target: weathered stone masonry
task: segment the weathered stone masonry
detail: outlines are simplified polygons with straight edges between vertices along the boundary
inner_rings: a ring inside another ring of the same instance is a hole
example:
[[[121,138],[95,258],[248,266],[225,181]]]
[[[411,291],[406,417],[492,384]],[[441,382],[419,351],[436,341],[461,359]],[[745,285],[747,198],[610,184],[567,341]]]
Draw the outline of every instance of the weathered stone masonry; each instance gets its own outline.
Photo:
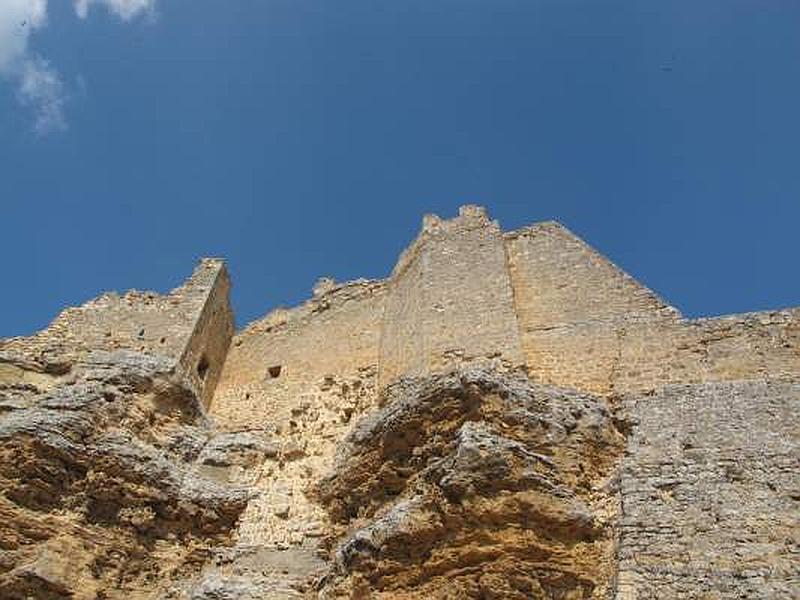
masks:
[[[425,216],[422,229],[386,280],[319,281],[310,300],[296,308],[278,309],[234,334],[227,273],[221,261],[203,260],[186,284],[164,296],[147,292],[109,294],[60,315],[49,328],[31,337],[0,340],[0,392],[36,399],[66,388],[85,364],[96,370],[98,352],[131,352],[158,357],[160,369],[195,397],[209,441],[181,455],[199,475],[248,492],[224,549],[168,578],[171,588],[118,588],[136,597],[613,598],[690,598],[793,597],[800,583],[798,565],[800,325],[800,308],[689,320],[560,225],[549,221],[506,233],[477,206],[465,206],[454,220]],[[5,587],[0,560],[0,589],[23,589],[16,574]],[[425,551],[407,554],[409,539]],[[165,448],[184,447],[161,439]]]
[[[15,363],[28,364],[32,370],[57,373],[66,365],[94,351],[124,349],[167,357],[174,365],[175,371],[185,378],[207,407],[216,386],[233,332],[233,315],[229,303],[230,281],[223,261],[216,259],[203,259],[185,284],[163,296],[153,292],[131,291],[121,296],[115,293],[107,293],[81,306],[63,311],[48,328],[30,337],[0,340],[0,350],[7,366]]]

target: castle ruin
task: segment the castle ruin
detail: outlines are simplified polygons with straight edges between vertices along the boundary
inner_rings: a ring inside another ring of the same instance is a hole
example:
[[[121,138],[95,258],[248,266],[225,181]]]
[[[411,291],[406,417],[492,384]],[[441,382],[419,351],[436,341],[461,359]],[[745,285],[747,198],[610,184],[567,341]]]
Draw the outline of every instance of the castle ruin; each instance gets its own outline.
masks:
[[[1,452],[0,596],[11,598],[616,598],[798,598],[800,342],[800,308],[690,320],[555,221],[506,232],[478,206],[464,206],[453,220],[426,215],[421,231],[385,280],[319,281],[307,303],[277,310],[235,332],[224,262],[205,258],[185,284],[166,295],[144,292],[109,294],[62,313],[48,328],[30,337],[0,340],[0,446]]]

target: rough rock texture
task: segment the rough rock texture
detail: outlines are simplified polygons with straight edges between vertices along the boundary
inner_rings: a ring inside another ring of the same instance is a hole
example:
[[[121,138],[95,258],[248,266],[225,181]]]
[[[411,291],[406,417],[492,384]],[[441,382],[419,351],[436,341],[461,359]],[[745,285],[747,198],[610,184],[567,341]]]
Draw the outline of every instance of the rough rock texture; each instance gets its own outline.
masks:
[[[319,484],[317,494],[334,521],[330,543],[335,545],[332,572],[323,595],[337,598],[370,589],[375,598],[600,598],[608,595],[614,574],[614,523],[620,509],[613,485],[614,468],[624,443],[604,402],[596,397],[531,383],[523,374],[506,376],[476,368],[424,379],[403,380],[386,390],[384,407],[363,420],[343,443],[331,474]]]
[[[6,383],[0,387],[0,487],[4,490],[0,503],[0,598],[75,598],[170,597],[168,582],[192,577],[214,545],[230,543],[232,528],[248,501],[248,490],[223,485],[201,475],[194,461],[212,441],[213,435],[195,395],[172,376],[170,360],[129,351],[95,351],[47,386]]]
[[[426,216],[420,233],[387,279],[339,283],[322,278],[308,301],[293,309],[278,309],[234,334],[227,270],[218,259],[203,259],[185,284],[164,295],[151,292],[110,293],[60,314],[48,328],[30,337],[0,339],[0,598],[230,600],[321,598],[427,598],[670,599],[800,598],[799,544],[800,308],[690,320],[557,223],[541,223],[506,233],[479,207],[465,206],[454,220]]]

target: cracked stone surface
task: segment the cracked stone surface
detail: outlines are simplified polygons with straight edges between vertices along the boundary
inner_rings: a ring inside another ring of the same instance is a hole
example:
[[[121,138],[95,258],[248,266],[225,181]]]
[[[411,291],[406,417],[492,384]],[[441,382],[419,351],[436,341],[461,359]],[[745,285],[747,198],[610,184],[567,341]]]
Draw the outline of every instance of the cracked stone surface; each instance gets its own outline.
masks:
[[[200,474],[195,460],[215,436],[194,394],[174,379],[170,360],[129,351],[95,351],[76,364],[47,390],[32,386],[3,386],[0,404],[0,480],[2,484],[0,536],[1,559],[0,596],[7,598],[49,597],[80,598],[121,597],[131,594],[147,597],[164,597],[163,582],[190,576],[212,546],[229,543],[231,529],[249,500],[249,490],[216,482]]]
[[[328,542],[333,549],[333,568],[326,584],[327,596],[336,597],[368,588],[375,598],[475,597],[520,598],[543,597],[606,597],[614,574],[614,522],[620,510],[613,480],[624,440],[602,398],[531,383],[524,375],[501,375],[484,369],[468,369],[429,378],[404,380],[387,390],[383,407],[360,422],[342,445],[333,470],[317,487],[317,494],[330,513],[334,525]]]

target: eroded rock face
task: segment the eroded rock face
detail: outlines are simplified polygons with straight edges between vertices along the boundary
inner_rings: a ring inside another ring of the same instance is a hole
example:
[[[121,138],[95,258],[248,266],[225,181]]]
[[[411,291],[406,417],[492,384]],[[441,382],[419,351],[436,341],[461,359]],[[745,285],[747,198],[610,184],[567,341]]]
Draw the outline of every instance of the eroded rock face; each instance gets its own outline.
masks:
[[[217,482],[201,474],[196,459],[214,447],[214,435],[194,394],[175,379],[171,360],[129,351],[96,351],[56,376],[29,371],[30,365],[14,365],[16,377],[6,376],[0,390],[0,486],[4,491],[0,503],[0,598],[149,598],[178,597],[211,555],[213,547],[230,544],[231,532],[248,499],[248,491]]]
[[[419,379],[404,379],[385,390],[380,408],[360,420],[340,446],[330,473],[307,492],[310,500],[319,502],[329,515],[318,550],[244,546],[235,536],[237,523],[257,488],[229,485],[231,469],[249,470],[284,451],[266,430],[215,431],[194,394],[174,378],[172,361],[129,351],[96,351],[60,375],[32,374],[22,365],[13,382],[6,376],[0,403],[0,473],[3,489],[0,530],[0,598],[107,598],[244,599],[304,597],[447,598],[598,598],[606,596],[614,573],[615,532],[620,507],[613,483],[623,439],[602,399],[532,383],[524,376],[475,368]]]
[[[615,467],[623,446],[623,438],[601,398],[530,383],[524,375],[506,376],[480,369],[469,369],[444,375],[402,381],[386,390],[384,407],[361,421],[342,445],[332,472],[317,486],[316,495],[329,512],[333,525],[328,541],[332,552],[332,568],[322,595],[333,598],[372,594],[376,598],[601,598],[607,595],[614,572],[614,522],[620,511],[614,485]]]

